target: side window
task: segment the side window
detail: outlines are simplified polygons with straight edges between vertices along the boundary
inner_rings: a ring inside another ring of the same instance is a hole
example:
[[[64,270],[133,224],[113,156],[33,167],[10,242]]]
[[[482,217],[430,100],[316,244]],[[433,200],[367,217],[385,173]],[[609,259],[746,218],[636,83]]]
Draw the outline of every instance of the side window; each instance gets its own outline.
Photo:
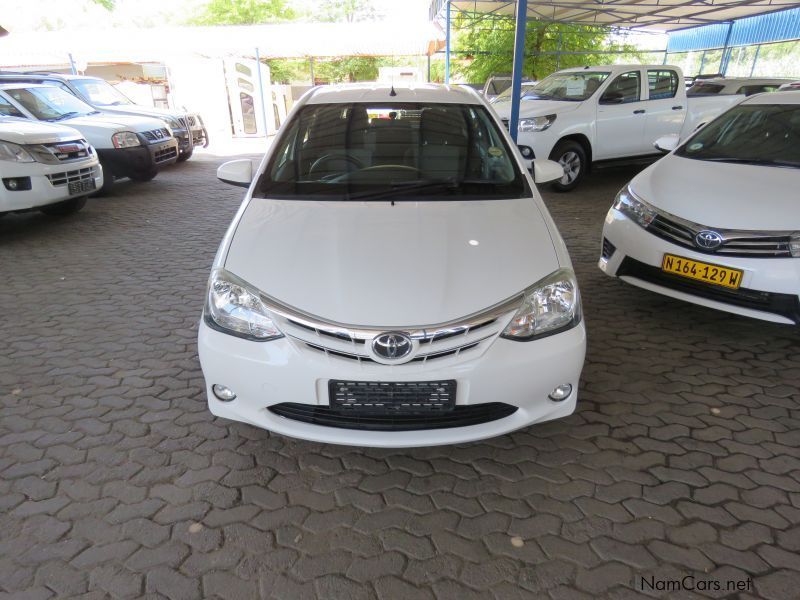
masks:
[[[621,74],[615,79],[604,92],[600,100],[600,104],[622,104],[640,101],[641,82],[640,81],[640,73],[638,70]]]
[[[679,79],[677,73],[672,70],[664,69],[666,70],[648,70],[648,77],[649,99],[653,100],[673,98],[676,94],[678,89],[678,83]]]
[[[24,114],[20,111],[14,106],[4,97],[0,96],[0,115],[16,117],[20,117],[25,118]]]

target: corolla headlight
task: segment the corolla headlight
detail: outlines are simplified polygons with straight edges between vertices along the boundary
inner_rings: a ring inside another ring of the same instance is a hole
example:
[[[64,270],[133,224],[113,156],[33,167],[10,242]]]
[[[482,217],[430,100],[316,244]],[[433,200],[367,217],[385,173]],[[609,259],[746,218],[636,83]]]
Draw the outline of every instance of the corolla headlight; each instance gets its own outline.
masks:
[[[112,137],[112,142],[115,148],[122,148],[135,147],[141,145],[141,143],[137,135],[132,132],[125,131],[116,133]]]
[[[657,216],[657,211],[651,206],[635,195],[628,184],[618,193],[613,204],[613,208],[621,212],[644,228],[647,228]]]
[[[581,318],[579,292],[575,276],[572,270],[562,267],[526,290],[523,303],[501,335],[507,339],[528,340],[568,329],[578,324]]]
[[[0,142],[0,160],[6,161],[27,163],[30,162],[35,162],[35,160],[27,150],[19,145],[8,142]]]
[[[534,132],[543,131],[550,127],[555,120],[557,115],[553,114],[549,115],[530,118],[523,118],[519,120],[519,132]]]
[[[209,281],[206,308],[206,318],[210,325],[232,335],[255,341],[265,341],[277,338],[283,335],[274,322],[262,299],[262,293],[253,286],[223,269],[216,269],[212,273]]]

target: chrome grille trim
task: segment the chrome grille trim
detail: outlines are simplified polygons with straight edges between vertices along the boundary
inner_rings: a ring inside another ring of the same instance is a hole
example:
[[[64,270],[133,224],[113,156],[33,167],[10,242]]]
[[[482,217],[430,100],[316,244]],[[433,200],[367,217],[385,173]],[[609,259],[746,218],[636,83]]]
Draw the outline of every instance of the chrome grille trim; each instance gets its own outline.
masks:
[[[170,134],[168,129],[164,128],[160,128],[153,130],[149,131],[145,131],[142,135],[150,142],[158,142],[169,139],[172,137]]]
[[[699,253],[735,257],[766,258],[791,258],[790,242],[793,231],[754,231],[717,228],[696,223],[673,215],[651,206],[657,214],[653,221],[646,228],[647,232]],[[695,235],[704,230],[711,230],[720,234],[724,241],[718,248],[711,250],[698,247],[694,242]]]
[[[63,172],[48,174],[47,177],[53,186],[59,186],[66,185],[70,183],[92,179],[95,175],[95,167],[87,167],[81,169]]]
[[[84,160],[93,154],[93,150],[86,140],[82,139],[79,139],[70,141],[30,145],[26,145],[25,148],[34,157],[36,161],[45,164],[59,164],[79,161]],[[77,147],[76,151],[72,152],[64,152],[61,150],[68,147]]]

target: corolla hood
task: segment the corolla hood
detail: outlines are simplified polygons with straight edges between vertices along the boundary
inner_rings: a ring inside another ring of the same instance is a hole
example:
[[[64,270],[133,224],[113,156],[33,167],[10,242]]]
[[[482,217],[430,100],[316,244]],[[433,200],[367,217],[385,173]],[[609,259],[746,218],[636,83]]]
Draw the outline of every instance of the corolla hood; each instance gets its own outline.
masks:
[[[17,144],[42,144],[81,139],[83,135],[75,129],[69,127],[45,123],[24,119],[8,117],[10,118],[0,118],[0,141],[5,141]]]
[[[65,119],[62,123],[79,128],[82,126],[93,127],[105,127],[136,132],[140,132],[158,129],[165,127],[165,122],[159,119],[137,116],[101,112],[101,113],[94,114]]]
[[[573,111],[581,104],[580,102],[566,101],[540,100],[522,100],[520,103],[520,118],[543,116],[554,114],[559,114]],[[511,106],[511,102],[496,103],[492,106],[501,118],[510,118]]]
[[[800,230],[800,192],[798,186],[800,171],[795,168],[787,168],[705,161],[680,157],[670,154],[649,167],[632,180],[631,187],[635,194],[654,206],[674,215],[710,227],[749,230]]]
[[[223,266],[272,297],[315,316],[350,325],[396,327],[435,324],[472,314],[513,296],[557,269],[558,261],[550,233],[535,201],[528,199],[491,201],[395,202],[326,202],[253,199],[240,220]]]

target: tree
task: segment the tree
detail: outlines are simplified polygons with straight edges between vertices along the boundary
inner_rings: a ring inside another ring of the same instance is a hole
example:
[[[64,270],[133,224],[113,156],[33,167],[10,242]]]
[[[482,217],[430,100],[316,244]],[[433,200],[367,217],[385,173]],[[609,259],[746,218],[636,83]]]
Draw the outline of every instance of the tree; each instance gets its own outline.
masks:
[[[631,46],[615,44],[609,41],[610,32],[605,28],[558,23],[529,21],[525,38],[525,57],[523,65],[523,76],[532,79],[540,79],[560,68],[597,64],[614,61],[606,54],[601,53],[605,50],[622,50],[635,54],[635,50]],[[454,73],[463,77],[469,82],[482,83],[492,74],[511,73],[513,65],[514,33],[515,22],[509,19],[489,19],[467,15],[455,20],[458,32],[454,46],[456,57],[451,66]],[[555,55],[556,51],[581,53]]]
[[[297,14],[289,5],[286,0],[210,0],[202,9],[200,13],[190,20],[190,24],[197,25],[244,25],[270,23],[292,20],[296,18]]]
[[[374,20],[380,16],[372,4],[371,0],[324,0],[320,5],[318,12],[311,15],[315,20],[327,22],[350,22]]]
[[[365,57],[352,56],[328,59],[317,59],[314,66],[315,79],[331,83],[336,83],[360,81],[373,81],[377,79],[380,66],[386,63],[387,59],[372,57]]]

